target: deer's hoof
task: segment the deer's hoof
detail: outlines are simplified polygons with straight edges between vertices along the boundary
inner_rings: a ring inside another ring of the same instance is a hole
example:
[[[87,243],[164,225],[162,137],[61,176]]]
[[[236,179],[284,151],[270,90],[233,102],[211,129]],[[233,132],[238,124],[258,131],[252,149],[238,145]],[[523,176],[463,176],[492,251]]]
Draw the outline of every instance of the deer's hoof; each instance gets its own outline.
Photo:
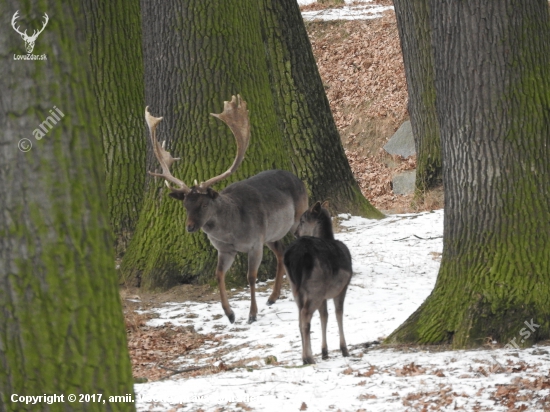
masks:
[[[233,312],[229,314],[228,317],[228,318],[231,324],[232,322],[232,325],[235,321],[235,315]]]
[[[249,316],[248,323],[250,324],[256,321],[256,316]]]
[[[329,358],[328,354],[328,350],[325,348],[323,348],[322,351],[322,359],[325,360]]]
[[[303,359],[303,364],[305,365],[312,364],[316,364],[315,359],[314,361],[313,357],[306,357],[304,358]]]
[[[349,355],[348,349],[346,347],[342,347],[344,348],[341,348],[342,354],[344,357],[348,357]]]
[[[269,300],[268,298],[267,305],[268,306],[270,306],[274,304],[275,302],[275,300],[273,300],[270,298]]]

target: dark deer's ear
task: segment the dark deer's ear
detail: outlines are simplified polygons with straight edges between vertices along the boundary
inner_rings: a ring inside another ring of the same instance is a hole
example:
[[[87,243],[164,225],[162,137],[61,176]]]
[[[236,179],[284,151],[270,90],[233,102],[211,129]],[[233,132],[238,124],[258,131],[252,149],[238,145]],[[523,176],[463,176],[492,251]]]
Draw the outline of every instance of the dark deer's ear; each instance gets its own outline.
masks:
[[[324,201],[321,205],[321,207],[328,210],[329,208],[329,201],[328,200]]]
[[[185,194],[181,192],[172,192],[168,194],[170,195],[169,196],[175,199],[180,200],[184,200],[185,196]]]
[[[313,207],[311,209],[311,213],[317,215],[321,213],[321,204],[318,200]]]
[[[207,189],[207,194],[210,198],[214,200],[215,199],[219,196],[219,193],[216,191],[210,188]]]

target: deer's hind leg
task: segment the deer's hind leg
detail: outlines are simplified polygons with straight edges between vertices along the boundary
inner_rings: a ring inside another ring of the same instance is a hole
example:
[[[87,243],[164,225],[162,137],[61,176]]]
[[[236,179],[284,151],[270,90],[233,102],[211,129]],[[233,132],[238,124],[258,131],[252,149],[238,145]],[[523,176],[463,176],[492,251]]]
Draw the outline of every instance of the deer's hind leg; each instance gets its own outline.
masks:
[[[312,354],[310,334],[311,324],[311,320],[312,316],[316,309],[317,308],[312,308],[311,302],[306,302],[300,309],[299,315],[299,319],[300,331],[302,339],[302,357],[304,365],[309,364],[316,364]]]
[[[259,248],[252,250],[248,253],[248,270],[247,277],[250,289],[251,297],[251,303],[248,322],[249,324],[256,321],[257,313],[257,305],[255,295],[255,290],[257,275],[258,270],[261,263],[262,258],[263,254],[263,246],[261,243]]]
[[[271,251],[272,250],[276,257],[277,261],[277,269],[275,281],[272,293],[268,299],[267,304],[269,306],[275,303],[275,301],[279,298],[282,285],[283,278],[285,273],[284,258],[284,248],[282,243],[279,239],[279,241],[265,243]]]
[[[319,308],[319,312],[321,321],[322,333],[322,359],[328,359],[328,350],[326,336],[328,317],[327,300],[324,300]]]
[[[334,297],[334,303],[339,332],[340,342],[340,348],[343,356],[345,357],[349,356],[349,354],[344,334],[343,325],[343,310],[344,302],[347,290],[347,285],[338,296]]]

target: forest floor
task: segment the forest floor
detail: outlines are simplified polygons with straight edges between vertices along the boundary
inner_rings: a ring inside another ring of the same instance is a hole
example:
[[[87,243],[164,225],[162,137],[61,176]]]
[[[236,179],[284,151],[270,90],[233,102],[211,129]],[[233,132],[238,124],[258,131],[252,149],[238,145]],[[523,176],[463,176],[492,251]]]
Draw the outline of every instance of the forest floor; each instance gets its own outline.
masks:
[[[402,56],[395,14],[389,0],[382,0],[373,5],[360,4],[355,7],[367,7],[358,15],[353,13],[354,9],[348,5],[330,9],[330,14],[317,3],[302,6],[303,14],[309,13],[306,18],[306,26],[320,73],[341,138],[353,172],[365,197],[377,208],[387,213],[405,213],[443,208],[443,188],[437,188],[416,199],[413,195],[397,195],[392,192],[391,182],[393,175],[416,167],[416,156],[406,159],[388,154],[383,147],[396,130],[409,118],[407,110],[408,97]]]
[[[508,342],[498,342],[488,335],[479,350],[451,350],[446,346],[380,345],[381,341],[410,316],[430,293],[435,283],[442,253],[443,210],[429,212],[393,215],[379,221],[344,215],[338,217],[340,230],[335,236],[348,246],[352,255],[354,272],[345,301],[344,328],[350,356],[343,358],[339,350],[338,332],[332,303],[328,304],[329,316],[327,336],[330,359],[321,360],[321,329],[318,313],[313,316],[311,328],[312,349],[317,365],[302,366],[300,337],[297,318],[297,309],[286,281],[280,299],[272,306],[265,305],[274,282],[259,283],[257,293],[259,317],[252,325],[247,323],[250,298],[248,289],[231,290],[230,304],[236,315],[236,323],[230,324],[221,307],[216,290],[195,286],[182,287],[163,295],[148,296],[136,291],[127,291],[123,297],[127,312],[128,342],[133,364],[137,409],[141,411],[206,412],[237,411],[280,411],[294,410],[346,412],[385,411],[517,411],[550,412],[550,342],[542,342],[531,348],[505,347]],[[525,319],[536,329],[537,320]],[[518,343],[524,334],[517,331]]]

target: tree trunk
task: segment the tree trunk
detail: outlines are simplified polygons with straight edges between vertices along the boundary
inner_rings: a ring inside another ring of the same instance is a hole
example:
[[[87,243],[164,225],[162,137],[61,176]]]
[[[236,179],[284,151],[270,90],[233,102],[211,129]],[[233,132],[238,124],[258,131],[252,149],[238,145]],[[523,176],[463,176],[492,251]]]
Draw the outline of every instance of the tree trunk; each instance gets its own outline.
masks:
[[[408,109],[415,142],[417,159],[416,178],[416,187],[420,195],[431,187],[440,184],[442,179],[442,160],[439,127],[436,110],[436,96],[434,70],[434,62],[430,21],[430,11],[429,0],[408,1],[404,0],[394,0],[394,6],[397,19],[409,96]]]
[[[203,181],[226,170],[232,161],[236,150],[233,136],[225,125],[207,114],[222,111],[224,100],[229,100],[232,94],[240,93],[248,103],[253,134],[246,158],[239,171],[225,182],[222,187],[268,169],[294,170],[309,183],[315,182],[315,193],[324,193],[318,176],[324,176],[323,166],[327,166],[330,160],[341,162],[346,158],[332,156],[319,165],[311,164],[306,171],[304,161],[299,165],[293,150],[310,153],[311,162],[330,152],[313,142],[311,126],[306,139],[290,141],[287,136],[297,136],[304,121],[298,118],[308,112],[285,112],[285,118],[278,121],[273,95],[277,79],[271,78],[275,72],[269,70],[262,36],[260,7],[252,1],[225,5],[211,1],[161,2],[142,2],[143,30],[145,61],[146,99],[153,115],[165,117],[159,128],[160,139],[167,139],[167,148],[176,157],[183,158],[173,166],[173,174],[191,185],[194,179]],[[122,278],[129,284],[139,284],[146,288],[167,288],[180,283],[212,278],[218,254],[203,233],[188,234],[184,229],[185,211],[181,204],[169,198],[163,182],[156,180],[149,185],[138,227],[121,267]],[[228,282],[246,280],[246,255],[240,254],[227,275]],[[275,260],[272,252],[266,252],[258,278],[263,279],[275,272]],[[344,194],[349,205],[359,191],[354,192],[352,182],[341,180],[347,187],[334,197],[344,205]],[[148,170],[155,170],[159,167],[153,156],[148,154]],[[357,200],[357,209],[365,213],[369,202]],[[292,134],[283,134],[280,129],[288,127],[283,122],[291,120]],[[327,185],[331,190],[337,186],[329,176]],[[331,142],[332,152],[343,151]],[[330,169],[346,177],[337,166]],[[306,108],[305,103],[300,103],[300,109]]]
[[[286,142],[288,156],[292,163],[293,172],[302,179],[308,188],[311,201],[328,200],[333,213],[346,212],[370,218],[383,218],[382,214],[377,210],[364,198],[352,173],[335,124],[297,2],[293,0],[263,0],[262,5],[262,33],[265,44],[271,85],[279,126]]]
[[[117,257],[124,254],[137,223],[143,198],[145,175],[146,136],[143,121],[144,90],[141,39],[141,21],[139,0],[119,0],[103,2],[86,1],[86,14],[91,46],[91,58],[95,91],[102,115],[100,128],[103,144],[109,216],[114,234],[115,253]]]
[[[245,160],[237,172],[214,189],[219,190],[232,182],[249,177],[263,170],[275,168],[290,169],[283,140],[277,128],[264,54],[260,35],[258,6],[252,1],[229,4],[203,0],[167,2],[158,0],[142,2],[146,102],[152,114],[165,117],[158,130],[160,140],[167,139],[167,149],[176,157],[182,158],[172,166],[172,173],[191,186],[194,180],[204,181],[226,170],[231,164],[236,152],[235,140],[227,126],[208,114],[222,112],[224,100],[230,100],[232,95],[240,93],[247,102],[250,113],[252,136]],[[166,288],[201,277],[212,277],[218,255],[203,232],[190,234],[185,231],[185,210],[181,203],[171,199],[162,179],[153,179],[148,186],[141,217],[135,235],[121,266],[122,277],[129,283],[137,283],[146,288]],[[240,255],[228,275],[229,284],[235,272],[245,278],[246,256]],[[149,149],[148,170],[154,171],[160,167]],[[265,277],[266,265],[262,265],[259,277]]]
[[[543,0],[528,2],[510,0],[498,2],[456,1],[439,2],[435,0],[431,2],[434,34],[438,118],[441,126],[445,195],[444,248],[439,275],[433,292],[416,312],[388,338],[388,342],[451,343],[456,348],[479,346],[489,337],[503,344],[526,346],[550,337],[550,165],[550,25],[547,1]]]
[[[45,411],[72,410],[122,411],[135,409],[133,403],[110,403],[108,396],[133,394],[133,382],[115,270],[111,236],[107,213],[99,127],[100,113],[92,88],[92,76],[86,37],[83,9],[77,3],[10,1],[0,7],[1,15],[9,16],[19,9],[21,28],[43,20],[44,12],[50,16],[50,21],[36,41],[34,54],[47,56],[47,61],[14,60],[14,55],[25,55],[24,43],[18,34],[10,30],[0,44],[1,76],[0,123],[2,127],[0,160],[0,287],[0,411],[41,410]],[[14,401],[12,394],[23,395],[64,394],[64,402],[34,405]],[[79,403],[79,394],[102,394],[101,401]],[[74,404],[68,400],[69,393],[78,396]]]

